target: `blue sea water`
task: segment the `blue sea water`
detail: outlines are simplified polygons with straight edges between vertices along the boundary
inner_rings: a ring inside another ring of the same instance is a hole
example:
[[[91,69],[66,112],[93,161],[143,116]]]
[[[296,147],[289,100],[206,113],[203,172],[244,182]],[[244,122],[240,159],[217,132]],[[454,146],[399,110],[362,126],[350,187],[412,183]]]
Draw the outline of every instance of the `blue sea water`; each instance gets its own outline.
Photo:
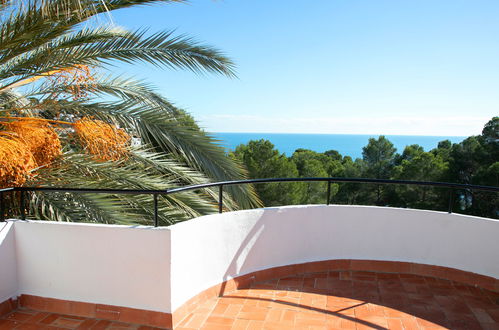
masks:
[[[211,133],[229,150],[233,150],[240,144],[245,144],[251,140],[265,139],[271,141],[279,151],[287,156],[291,156],[295,150],[300,148],[312,150],[318,152],[323,152],[331,149],[336,150],[344,156],[351,156],[353,159],[362,157],[362,148],[367,145],[368,139],[372,137],[377,138],[377,135],[360,135],[338,134],[295,134],[273,133],[228,133],[221,132],[217,133]],[[467,137],[459,136],[419,136],[397,135],[385,135],[385,137],[393,143],[399,153],[402,153],[406,145],[418,144],[423,147],[426,152],[438,146],[438,142],[448,139],[453,143],[458,143]]]

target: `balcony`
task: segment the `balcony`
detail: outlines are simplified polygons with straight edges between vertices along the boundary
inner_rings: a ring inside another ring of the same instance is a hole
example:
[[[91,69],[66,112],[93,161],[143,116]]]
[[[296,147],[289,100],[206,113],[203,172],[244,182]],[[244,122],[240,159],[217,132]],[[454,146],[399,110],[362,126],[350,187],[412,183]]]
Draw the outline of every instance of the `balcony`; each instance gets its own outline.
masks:
[[[454,329],[498,329],[499,322],[499,220],[443,212],[370,206],[325,205],[301,205],[238,211],[204,216],[168,227],[107,225],[17,220],[0,222],[0,328],[40,328],[47,326],[63,328],[93,328],[256,329],[415,329],[449,328]]]

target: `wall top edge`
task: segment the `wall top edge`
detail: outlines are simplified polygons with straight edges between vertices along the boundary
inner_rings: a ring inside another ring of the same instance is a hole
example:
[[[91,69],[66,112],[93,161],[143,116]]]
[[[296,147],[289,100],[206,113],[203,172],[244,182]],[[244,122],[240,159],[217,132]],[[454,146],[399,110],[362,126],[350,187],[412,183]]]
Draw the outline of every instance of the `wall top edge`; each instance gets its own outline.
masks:
[[[228,212],[211,214],[198,217],[172,225],[159,227],[140,225],[99,224],[97,223],[45,221],[41,220],[31,220],[9,219],[6,220],[7,223],[29,223],[53,225],[75,226],[92,227],[99,227],[123,229],[152,230],[170,230],[175,227],[181,226],[192,221],[201,221],[208,218],[226,217],[232,215],[242,215],[250,213],[260,213],[286,211],[296,209],[350,209],[367,210],[365,209],[380,211],[412,213],[435,215],[465,219],[487,221],[499,223],[499,219],[493,219],[457,213],[450,213],[443,211],[426,210],[418,209],[390,207],[378,206],[356,205],[343,205],[333,204],[327,205],[323,204],[315,205],[296,205],[269,207]]]
[[[322,204],[311,204],[307,205],[296,205],[282,206],[268,207],[253,209],[241,210],[229,212],[225,212],[221,214],[211,214],[198,217],[169,226],[169,228],[173,228],[182,226],[192,221],[201,221],[204,219],[210,219],[217,218],[222,216],[226,217],[232,215],[241,215],[253,213],[278,212],[285,211],[307,209],[336,209],[367,210],[392,212],[415,213],[423,215],[424,214],[443,217],[451,217],[463,219],[486,221],[494,222],[499,224],[499,219],[493,219],[457,213],[449,213],[444,211],[404,208],[380,206],[358,205],[352,205],[332,204],[328,205]]]
[[[140,225],[130,225],[108,224],[89,223],[81,222],[64,222],[54,221],[32,220],[8,219],[5,222],[14,224],[18,223],[23,224],[33,224],[56,225],[66,226],[97,227],[112,228],[121,229],[125,229],[148,230],[155,230],[153,231],[169,230],[169,227],[159,227]]]
[[[4,240],[7,234],[10,230],[13,225],[13,223],[9,222],[3,222],[5,223],[0,223],[0,242]]]

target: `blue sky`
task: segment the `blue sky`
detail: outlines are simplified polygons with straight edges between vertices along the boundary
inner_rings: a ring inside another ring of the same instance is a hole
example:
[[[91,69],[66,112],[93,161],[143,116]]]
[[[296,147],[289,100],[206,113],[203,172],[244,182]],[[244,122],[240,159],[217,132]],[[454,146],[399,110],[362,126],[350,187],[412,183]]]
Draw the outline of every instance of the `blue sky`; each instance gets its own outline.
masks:
[[[112,16],[113,23],[130,29],[148,27],[152,31],[176,29],[178,34],[186,34],[222,50],[236,63],[238,80],[215,75],[199,75],[186,71],[159,70],[147,65],[121,65],[115,70],[149,81],[174,103],[190,112],[209,132],[262,132],[438,135],[478,135],[486,122],[499,111],[499,1],[419,0],[410,1],[352,0],[318,0],[314,1],[282,0],[191,0],[190,4],[166,4],[115,11]]]

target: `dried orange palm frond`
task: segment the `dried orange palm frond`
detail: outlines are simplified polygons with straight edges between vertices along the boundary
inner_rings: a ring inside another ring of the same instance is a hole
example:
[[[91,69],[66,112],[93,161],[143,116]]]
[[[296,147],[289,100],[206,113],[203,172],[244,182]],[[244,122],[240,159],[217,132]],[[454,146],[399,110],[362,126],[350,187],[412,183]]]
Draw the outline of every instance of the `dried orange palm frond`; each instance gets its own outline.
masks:
[[[31,171],[37,166],[33,155],[23,142],[18,139],[6,137],[6,134],[1,134],[0,139],[0,188],[19,186],[23,184],[31,175]]]
[[[40,79],[44,77],[53,75],[58,73],[62,70],[54,70],[39,75],[24,79],[17,82],[8,86],[8,87],[1,89],[0,90],[1,91],[7,89],[5,88],[11,89],[25,85],[31,83]]]
[[[90,68],[85,65],[75,65],[74,67],[62,69],[55,73],[51,74],[50,78],[57,84],[61,84],[69,86],[69,92],[75,100],[78,99],[84,98],[88,96],[87,90],[94,84],[95,79]]]
[[[69,87],[69,92],[73,97],[75,99],[79,99],[88,96],[86,90],[93,85],[95,79],[89,66],[85,65],[75,65],[74,67],[70,67],[51,71],[19,81],[5,88],[0,90],[1,91],[7,88],[10,89],[22,86],[36,81],[44,77],[47,77],[56,83],[70,86]]]
[[[65,121],[48,119],[43,118],[29,117],[12,117],[6,116],[8,117],[0,117],[0,121],[3,120],[14,120],[18,121],[20,120],[37,121],[64,126],[62,125],[71,126],[73,125],[73,123]]]
[[[2,124],[7,128],[9,132],[15,134],[17,139],[24,143],[25,147],[31,152],[38,166],[48,165],[57,157],[61,154],[61,143],[59,137],[56,132],[48,122],[46,121],[35,118],[23,118],[23,120],[18,120],[10,122],[3,122]]]
[[[74,123],[75,131],[83,147],[97,159],[106,161],[111,160],[115,161],[126,157],[128,153],[128,148],[131,138],[124,130],[99,120],[94,120],[87,118],[83,118]]]

